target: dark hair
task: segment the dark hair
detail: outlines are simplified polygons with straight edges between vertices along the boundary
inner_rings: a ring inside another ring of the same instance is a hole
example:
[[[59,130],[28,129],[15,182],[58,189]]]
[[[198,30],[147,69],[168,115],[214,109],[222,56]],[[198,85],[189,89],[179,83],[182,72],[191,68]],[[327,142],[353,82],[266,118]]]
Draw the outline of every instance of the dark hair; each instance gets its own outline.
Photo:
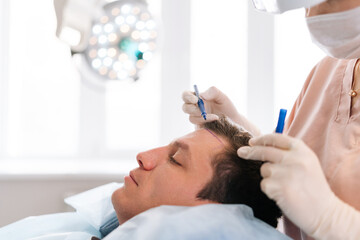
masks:
[[[260,183],[262,179],[260,173],[261,161],[247,160],[240,158],[237,154],[237,149],[243,146],[248,146],[248,143],[252,136],[247,132],[232,123],[223,116],[219,120],[203,124],[202,127],[207,129],[219,136],[227,140],[225,151],[215,156],[212,162],[214,169],[213,179],[198,193],[197,197],[201,199],[205,199],[225,204],[244,204],[252,208],[254,216],[262,220],[275,228],[278,222],[278,218],[282,215],[280,210],[274,201],[268,198],[260,189]]]

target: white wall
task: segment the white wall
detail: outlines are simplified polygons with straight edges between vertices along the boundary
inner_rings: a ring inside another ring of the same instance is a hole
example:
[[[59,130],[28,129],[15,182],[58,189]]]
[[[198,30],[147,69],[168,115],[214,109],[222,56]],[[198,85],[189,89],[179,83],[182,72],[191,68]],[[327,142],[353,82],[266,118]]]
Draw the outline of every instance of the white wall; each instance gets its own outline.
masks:
[[[39,175],[35,176],[31,175],[17,176],[18,177],[2,175],[0,178],[0,190],[1,194],[0,201],[0,227],[4,226],[13,222],[29,216],[34,216],[59,212],[72,211],[73,209],[64,203],[64,198],[77,193],[105,184],[111,182],[121,182],[123,177],[121,174],[117,175],[81,174],[68,174],[66,175]]]
[[[161,50],[163,54],[157,61],[162,63],[161,76],[161,93],[154,97],[160,106],[156,106],[159,122],[156,126],[160,133],[151,144],[166,143],[174,137],[192,129],[181,109],[181,92],[186,89],[191,89],[191,83],[198,83],[201,92],[211,85],[222,85],[221,90],[229,94],[241,111],[265,133],[274,130],[279,107],[285,107],[290,109],[311,66],[321,57],[321,53],[310,42],[308,37],[304,38],[306,26],[301,15],[291,13],[277,17],[253,11],[251,1],[235,0],[218,1],[192,0],[162,0],[162,8],[169,10],[162,13],[164,35]],[[113,150],[102,155],[108,149],[96,151],[99,146],[96,141],[107,142],[102,139],[96,138],[97,130],[104,132],[104,126],[97,128],[96,123],[88,127],[84,123],[90,123],[85,117],[87,113],[82,116],[82,132],[86,133],[90,130],[95,129],[91,134],[79,137],[88,145],[79,144],[85,150],[79,162],[76,156],[71,155],[66,163],[57,156],[51,159],[40,159],[35,156],[22,159],[25,163],[20,162],[16,159],[0,159],[0,227],[27,216],[70,210],[63,204],[63,199],[70,193],[80,192],[113,181],[122,181],[123,176],[136,165],[133,153]],[[6,57],[8,49],[0,47],[0,78],[0,136],[0,154],[6,152],[5,132],[7,108],[6,98],[7,78]],[[227,10],[230,14],[225,18],[217,19],[210,9]],[[6,17],[9,0],[0,1],[1,21]],[[109,156],[118,160],[115,167],[103,159]],[[8,29],[6,23],[1,22],[0,33],[6,35]],[[60,170],[61,166],[74,164],[76,161],[79,166],[75,169],[71,168]],[[89,159],[95,157],[97,161],[89,171]],[[111,145],[118,146],[120,140],[115,137]],[[6,44],[7,38],[0,38],[0,46]],[[114,100],[113,109],[119,109],[119,103]],[[20,131],[16,122],[11,122],[12,127]],[[228,54],[232,56],[232,62],[226,62]],[[133,134],[134,139],[138,138],[143,132]],[[201,12],[202,7],[207,4],[208,10]],[[130,160],[131,164],[125,166],[124,160]],[[82,99],[81,103],[87,105],[89,101]],[[217,31],[212,32],[212,26],[217,26]],[[119,122],[114,117],[113,126]],[[232,50],[237,54],[238,58],[234,57]],[[88,105],[92,111],[95,105]],[[114,95],[119,94],[113,87]],[[114,132],[111,128],[105,133]],[[128,115],[126,120],[132,122]],[[88,136],[96,136],[87,140]],[[206,47],[203,41],[208,41]],[[15,148],[14,153],[20,152]],[[46,137],[42,141],[49,141]],[[232,3],[237,7],[231,7]],[[226,29],[225,33],[220,29]],[[214,66],[220,66],[216,70]],[[72,149],[75,145],[70,144]],[[38,164],[34,163],[41,160]]]

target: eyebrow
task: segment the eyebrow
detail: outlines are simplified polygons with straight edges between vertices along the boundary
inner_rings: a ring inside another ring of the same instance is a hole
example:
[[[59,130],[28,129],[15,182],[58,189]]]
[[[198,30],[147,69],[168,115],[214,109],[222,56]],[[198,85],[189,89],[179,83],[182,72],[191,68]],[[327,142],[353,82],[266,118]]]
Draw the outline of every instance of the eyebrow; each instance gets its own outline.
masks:
[[[190,148],[188,144],[184,142],[177,140],[174,142],[174,146],[178,147],[187,151],[189,151]]]
[[[177,140],[172,143],[171,142],[171,146],[176,148],[184,150],[185,158],[182,158],[186,161],[184,162],[193,162],[188,160],[191,159],[192,159],[192,154],[190,150],[190,145],[182,141]]]

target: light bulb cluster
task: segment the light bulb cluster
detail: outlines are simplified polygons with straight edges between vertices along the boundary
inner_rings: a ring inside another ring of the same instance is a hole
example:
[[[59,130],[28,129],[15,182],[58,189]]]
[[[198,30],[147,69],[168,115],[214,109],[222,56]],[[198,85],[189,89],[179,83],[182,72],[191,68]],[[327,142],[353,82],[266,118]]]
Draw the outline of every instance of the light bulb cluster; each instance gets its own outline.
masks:
[[[119,1],[115,1],[104,6],[104,15],[94,21],[88,46],[85,52],[88,62],[92,69],[102,76],[108,79],[117,79],[121,80],[130,78],[137,79],[138,73],[152,57],[156,46],[157,31],[155,22],[152,18],[145,3],[134,1],[129,2]]]

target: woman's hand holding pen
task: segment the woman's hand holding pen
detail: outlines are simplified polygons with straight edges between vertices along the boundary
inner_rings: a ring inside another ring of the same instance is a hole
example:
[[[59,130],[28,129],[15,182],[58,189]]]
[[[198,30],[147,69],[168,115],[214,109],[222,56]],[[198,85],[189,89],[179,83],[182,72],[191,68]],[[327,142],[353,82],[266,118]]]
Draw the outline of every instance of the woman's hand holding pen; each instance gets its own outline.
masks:
[[[217,120],[219,115],[224,115],[228,117],[233,121],[240,125],[250,132],[255,136],[261,135],[259,129],[251,123],[244,117],[240,114],[238,112],[236,108],[232,102],[225,94],[215,87],[211,87],[201,94],[200,92],[200,96],[204,102],[207,115],[206,118],[208,119],[205,121],[212,121]],[[184,102],[183,107],[183,111],[189,115],[189,119],[192,123],[197,125],[205,122],[197,105],[198,99],[192,91],[186,91],[182,93],[182,98]]]

